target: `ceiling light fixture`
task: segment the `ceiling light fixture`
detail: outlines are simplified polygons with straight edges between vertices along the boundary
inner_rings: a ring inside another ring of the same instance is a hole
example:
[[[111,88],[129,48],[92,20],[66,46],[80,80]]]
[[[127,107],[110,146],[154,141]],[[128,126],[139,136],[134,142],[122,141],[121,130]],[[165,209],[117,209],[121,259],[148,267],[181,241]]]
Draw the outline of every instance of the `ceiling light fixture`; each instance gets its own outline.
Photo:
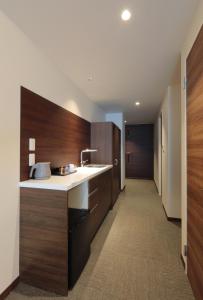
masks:
[[[135,102],[135,106],[139,106],[140,104],[140,102]]]
[[[127,120],[125,120],[124,123],[127,123]]]
[[[123,21],[127,21],[130,20],[131,16],[131,12],[127,9],[123,10],[121,14],[121,18]]]

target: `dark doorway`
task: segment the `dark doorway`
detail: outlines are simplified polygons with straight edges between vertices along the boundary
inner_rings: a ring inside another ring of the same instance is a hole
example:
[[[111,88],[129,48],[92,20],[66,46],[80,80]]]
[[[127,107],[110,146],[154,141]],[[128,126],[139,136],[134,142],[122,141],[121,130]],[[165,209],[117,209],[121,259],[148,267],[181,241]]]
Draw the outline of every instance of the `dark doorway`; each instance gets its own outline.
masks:
[[[149,179],[153,179],[153,159],[154,155],[153,146],[153,124],[144,124],[140,125],[127,125],[125,130],[126,136],[126,177],[128,178]]]

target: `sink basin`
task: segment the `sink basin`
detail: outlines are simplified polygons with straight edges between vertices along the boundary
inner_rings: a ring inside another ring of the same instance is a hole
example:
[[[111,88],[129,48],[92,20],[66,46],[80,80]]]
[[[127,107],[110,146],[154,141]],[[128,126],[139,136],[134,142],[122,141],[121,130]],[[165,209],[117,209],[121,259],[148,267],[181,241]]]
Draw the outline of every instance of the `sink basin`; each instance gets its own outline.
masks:
[[[88,164],[90,165],[86,165],[86,167],[91,168],[101,168],[106,167],[106,165],[98,164]]]

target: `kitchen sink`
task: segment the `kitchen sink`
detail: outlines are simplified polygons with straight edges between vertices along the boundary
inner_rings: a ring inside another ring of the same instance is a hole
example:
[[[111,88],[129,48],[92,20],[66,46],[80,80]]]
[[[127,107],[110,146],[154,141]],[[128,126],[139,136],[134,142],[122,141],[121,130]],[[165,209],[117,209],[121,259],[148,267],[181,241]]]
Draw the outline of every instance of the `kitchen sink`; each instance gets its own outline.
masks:
[[[106,167],[106,165],[98,164],[90,164],[86,165],[86,167],[93,168],[101,168]]]

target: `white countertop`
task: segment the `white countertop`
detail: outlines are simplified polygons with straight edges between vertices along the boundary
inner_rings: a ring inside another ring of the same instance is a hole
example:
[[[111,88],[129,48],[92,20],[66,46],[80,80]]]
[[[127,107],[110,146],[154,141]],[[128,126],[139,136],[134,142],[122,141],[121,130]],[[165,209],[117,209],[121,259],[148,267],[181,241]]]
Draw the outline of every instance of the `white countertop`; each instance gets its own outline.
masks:
[[[101,168],[85,167],[79,167],[77,168],[77,172],[69,175],[63,176],[52,176],[48,179],[44,180],[38,180],[32,179],[20,182],[19,185],[20,187],[29,188],[47,189],[67,191],[79,185],[84,182],[89,180],[94,177],[112,168],[112,165],[105,165],[107,166]]]

